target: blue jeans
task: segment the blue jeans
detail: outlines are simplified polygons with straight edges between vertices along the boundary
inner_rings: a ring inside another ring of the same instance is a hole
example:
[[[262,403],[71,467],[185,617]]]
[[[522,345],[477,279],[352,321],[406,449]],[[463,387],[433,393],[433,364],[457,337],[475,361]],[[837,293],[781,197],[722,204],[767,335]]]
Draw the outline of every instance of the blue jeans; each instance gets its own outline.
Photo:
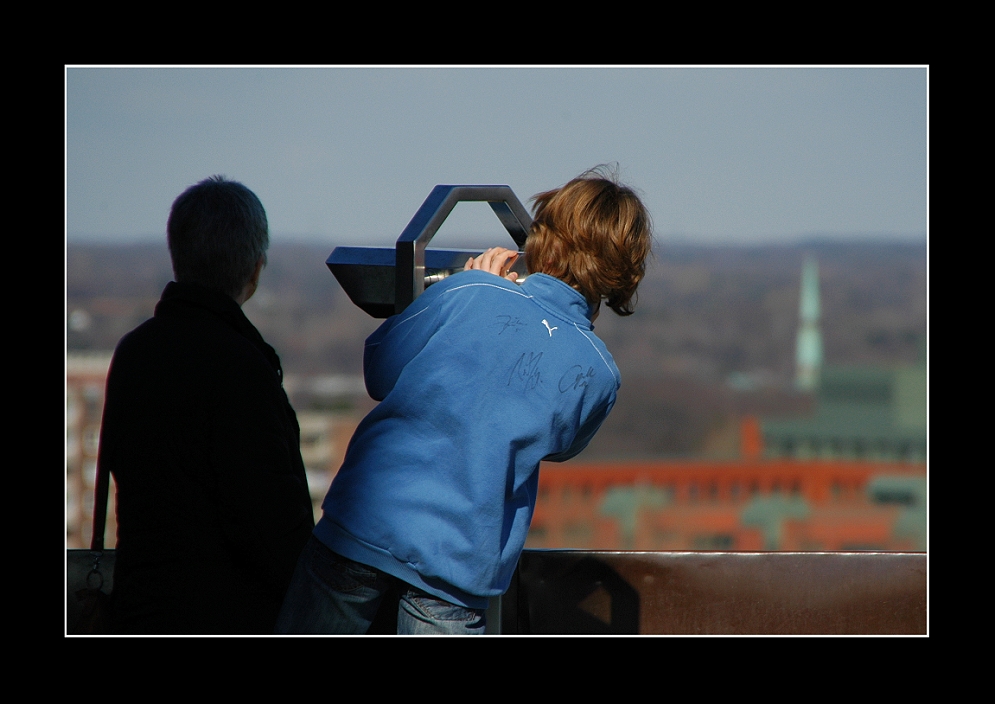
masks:
[[[462,635],[483,634],[485,630],[485,612],[453,604],[427,593],[375,568],[342,557],[311,536],[300,558],[276,624],[276,634],[367,634],[387,591],[395,588],[400,596],[397,615],[397,633],[408,635]]]

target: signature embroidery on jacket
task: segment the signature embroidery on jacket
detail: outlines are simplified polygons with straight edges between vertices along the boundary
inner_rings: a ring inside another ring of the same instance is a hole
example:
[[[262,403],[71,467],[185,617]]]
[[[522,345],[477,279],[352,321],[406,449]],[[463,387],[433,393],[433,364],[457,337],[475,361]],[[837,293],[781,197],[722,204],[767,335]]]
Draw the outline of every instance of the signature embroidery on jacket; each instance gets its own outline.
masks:
[[[542,352],[538,353],[522,353],[510,370],[507,386],[511,386],[513,382],[521,382],[523,390],[528,391],[534,390],[542,382],[539,368],[539,364],[543,356]]]
[[[558,329],[558,326],[555,326],[551,327],[546,319],[543,319],[542,322],[546,327],[549,333],[549,336],[552,337],[552,331]]]
[[[523,327],[527,324],[519,318],[508,315],[499,315],[495,318],[498,322],[491,324],[491,327],[499,327],[498,335],[502,334],[510,328],[512,331],[517,332],[519,328]]]
[[[565,372],[558,383],[558,389],[561,394],[573,389],[573,390],[584,389],[589,385],[590,380],[594,378],[595,372],[593,367],[589,367],[587,373],[583,372],[583,367],[580,365],[573,365]]]

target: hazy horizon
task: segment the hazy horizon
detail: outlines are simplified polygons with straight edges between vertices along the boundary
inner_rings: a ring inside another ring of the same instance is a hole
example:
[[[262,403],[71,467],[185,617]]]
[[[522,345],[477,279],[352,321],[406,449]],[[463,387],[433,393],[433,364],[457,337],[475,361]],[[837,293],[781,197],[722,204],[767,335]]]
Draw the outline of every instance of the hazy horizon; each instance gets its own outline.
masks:
[[[761,240],[741,241],[696,241],[690,237],[656,236],[654,247],[681,246],[727,248],[794,247],[845,244],[889,245],[894,244],[918,245],[923,246],[928,243],[925,233],[919,236],[896,233],[852,233],[848,234],[819,234],[768,241]],[[311,237],[271,233],[270,246],[324,246],[335,247],[340,245],[363,246],[392,246],[397,237],[375,241],[371,238],[360,241],[325,241],[318,237]],[[166,234],[163,232],[155,235],[138,236],[133,238],[116,238],[93,236],[67,237],[66,245],[96,245],[105,246],[161,245],[166,252]],[[465,239],[485,246],[494,239],[486,235],[469,233],[465,235]],[[458,248],[459,245],[434,239],[429,247],[448,248]],[[502,241],[496,241],[497,245],[504,245]]]

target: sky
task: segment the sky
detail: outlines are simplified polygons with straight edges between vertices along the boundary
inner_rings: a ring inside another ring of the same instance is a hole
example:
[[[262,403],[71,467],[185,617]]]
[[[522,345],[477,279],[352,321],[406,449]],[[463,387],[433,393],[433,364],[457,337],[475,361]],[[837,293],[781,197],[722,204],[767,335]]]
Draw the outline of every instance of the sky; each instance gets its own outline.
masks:
[[[716,244],[790,243],[824,237],[926,241],[928,207],[928,67],[921,66],[863,67],[113,67],[65,67],[66,234],[68,241],[163,241],[170,204],[185,188],[215,173],[243,182],[259,196],[268,214],[272,241],[391,246],[436,184],[505,184],[527,205],[531,195],[556,187],[598,163],[616,164],[620,179],[640,193],[652,216],[657,242]],[[501,244],[504,231],[490,209],[482,203],[462,203],[433,240],[433,246],[464,246],[464,240]]]

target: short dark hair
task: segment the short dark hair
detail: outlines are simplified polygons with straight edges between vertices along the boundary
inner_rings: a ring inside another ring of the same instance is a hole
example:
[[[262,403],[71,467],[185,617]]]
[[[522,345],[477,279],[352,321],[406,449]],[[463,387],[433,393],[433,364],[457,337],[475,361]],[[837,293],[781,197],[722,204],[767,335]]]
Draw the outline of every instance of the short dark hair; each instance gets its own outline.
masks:
[[[184,191],[173,203],[167,225],[167,240],[177,282],[196,283],[237,298],[250,280],[260,257],[264,260],[269,241],[267,215],[258,197],[242,184],[218,175],[204,180]]]
[[[632,189],[619,183],[606,166],[589,170],[560,188],[538,194],[533,197],[535,218],[525,246],[528,271],[544,273],[555,277],[576,288],[592,306],[603,300],[620,316],[633,314],[636,290],[645,273],[645,264],[652,247],[652,225],[648,211]]]

